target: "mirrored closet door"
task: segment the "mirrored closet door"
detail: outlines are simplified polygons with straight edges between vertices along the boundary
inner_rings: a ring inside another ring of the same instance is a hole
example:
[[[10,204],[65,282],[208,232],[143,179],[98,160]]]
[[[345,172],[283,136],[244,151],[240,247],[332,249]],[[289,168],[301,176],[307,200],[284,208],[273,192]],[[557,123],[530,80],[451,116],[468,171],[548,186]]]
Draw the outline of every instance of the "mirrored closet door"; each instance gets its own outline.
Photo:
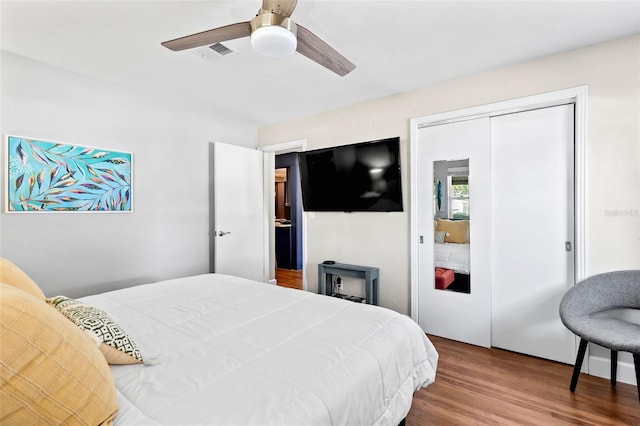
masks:
[[[490,230],[484,224],[490,221],[489,118],[432,126],[420,129],[417,154],[419,159],[418,176],[420,190],[418,196],[418,224],[422,242],[418,247],[420,288],[419,297],[419,324],[429,333],[481,346],[490,347]]]
[[[574,283],[573,223],[574,213],[574,104],[562,105],[422,127],[417,131],[417,199],[418,263],[417,296],[418,322],[427,333],[486,347],[492,346],[572,364],[575,357],[575,338],[561,323],[558,313],[559,300]],[[460,291],[456,282],[461,277],[468,277],[468,287]],[[468,247],[468,262],[458,249]]]

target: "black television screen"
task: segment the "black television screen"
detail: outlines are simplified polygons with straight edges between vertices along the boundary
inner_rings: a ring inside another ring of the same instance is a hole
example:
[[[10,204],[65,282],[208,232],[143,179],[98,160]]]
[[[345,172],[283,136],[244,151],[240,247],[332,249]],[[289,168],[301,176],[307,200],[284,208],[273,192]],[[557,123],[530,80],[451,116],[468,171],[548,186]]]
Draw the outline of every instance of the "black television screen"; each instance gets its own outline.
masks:
[[[298,153],[304,211],[342,211],[346,212],[367,211],[380,211],[387,212],[403,210],[401,184],[399,137],[384,139],[309,151]]]

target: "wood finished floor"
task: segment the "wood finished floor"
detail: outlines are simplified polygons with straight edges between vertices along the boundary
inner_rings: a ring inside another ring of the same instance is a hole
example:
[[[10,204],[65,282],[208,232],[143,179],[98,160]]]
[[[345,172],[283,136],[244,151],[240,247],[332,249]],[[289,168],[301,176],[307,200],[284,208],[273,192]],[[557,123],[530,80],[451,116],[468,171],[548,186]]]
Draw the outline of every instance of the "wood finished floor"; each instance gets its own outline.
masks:
[[[572,366],[493,348],[488,349],[449,340],[429,335],[439,353],[439,359],[436,382],[425,389],[419,390],[414,396],[411,410],[406,420],[406,426],[441,425],[608,425],[640,425],[640,404],[636,387],[621,382],[613,389],[608,380],[582,374],[577,385],[576,392],[572,394],[568,388],[572,372]],[[278,285],[291,288],[302,289],[302,271],[276,269],[276,277]]]
[[[290,270],[286,269],[276,268],[275,275],[277,281],[277,285],[290,288],[299,289],[303,288],[303,270]]]
[[[568,388],[572,372],[572,366],[496,349],[486,349],[437,337],[429,336],[440,355],[435,383],[419,391],[414,395],[412,408],[406,420],[406,426],[441,425],[640,425],[640,405],[636,386],[621,383],[612,389],[608,380],[581,374],[575,393],[571,393]]]

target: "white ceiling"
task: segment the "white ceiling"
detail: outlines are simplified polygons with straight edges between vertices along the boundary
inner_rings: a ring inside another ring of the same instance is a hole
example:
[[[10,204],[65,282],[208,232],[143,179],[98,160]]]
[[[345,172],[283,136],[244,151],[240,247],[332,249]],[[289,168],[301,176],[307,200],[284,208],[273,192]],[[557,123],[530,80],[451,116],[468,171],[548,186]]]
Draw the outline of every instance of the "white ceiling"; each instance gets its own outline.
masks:
[[[101,80],[118,84],[135,91],[207,110],[214,114],[249,120],[260,125],[280,122],[420,87],[459,76],[640,33],[640,0],[624,1],[460,1],[300,0],[292,18],[319,36],[358,66],[347,77],[340,77],[298,54],[282,59],[261,57],[251,50],[248,38],[224,43],[240,52],[214,61],[205,60],[191,51],[173,52],[161,46],[159,42],[220,26],[251,19],[261,4],[261,0],[209,1],[146,1],[90,0],[57,1],[1,0],[0,5],[0,48]]]

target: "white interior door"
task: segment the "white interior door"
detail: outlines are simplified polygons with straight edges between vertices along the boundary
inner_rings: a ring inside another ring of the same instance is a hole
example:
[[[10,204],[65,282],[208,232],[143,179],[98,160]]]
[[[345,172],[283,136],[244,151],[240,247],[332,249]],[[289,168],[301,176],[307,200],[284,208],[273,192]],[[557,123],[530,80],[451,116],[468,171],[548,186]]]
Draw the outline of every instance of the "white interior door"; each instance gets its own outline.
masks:
[[[472,120],[427,127],[419,129],[417,139],[417,182],[413,183],[418,187],[417,227],[420,238],[418,244],[418,310],[417,321],[426,333],[486,347],[491,345],[491,322],[490,218],[489,118]],[[470,294],[435,289],[434,258],[434,161],[469,159],[469,186]]]
[[[212,271],[266,282],[268,253],[266,249],[266,238],[265,233],[267,214],[265,210],[263,178],[264,152],[239,146],[215,142],[210,149],[211,158],[210,163],[212,168],[210,188],[212,192],[211,219],[211,241]]]
[[[492,346],[571,364],[575,359],[575,338],[561,323],[558,312],[560,299],[574,283],[573,223],[574,211],[574,105],[564,105],[491,118],[492,281]]]

